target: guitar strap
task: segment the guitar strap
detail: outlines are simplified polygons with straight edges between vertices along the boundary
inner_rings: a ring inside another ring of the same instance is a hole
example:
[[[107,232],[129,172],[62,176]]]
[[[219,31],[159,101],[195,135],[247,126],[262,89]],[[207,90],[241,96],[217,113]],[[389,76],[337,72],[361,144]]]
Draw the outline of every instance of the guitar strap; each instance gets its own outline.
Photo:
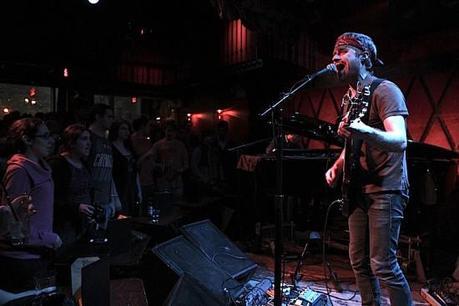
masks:
[[[350,194],[353,194],[354,200],[353,202],[357,199],[354,197],[360,197],[361,195],[359,191],[360,189],[360,181],[362,174],[362,169],[358,160],[361,155],[361,149],[363,142],[362,140],[351,141],[351,149],[353,158],[357,157],[356,161],[356,168],[352,174],[353,186],[352,191],[349,191]],[[369,115],[371,111],[371,104],[374,91],[384,80],[380,78],[375,78],[370,85],[365,86],[362,90],[362,98],[361,103],[367,103],[367,110],[364,115],[360,119],[363,123],[368,124],[369,119]],[[352,207],[344,206],[342,209],[342,214],[348,218],[350,211],[352,211]],[[354,205],[356,203],[347,203],[349,204]]]
[[[369,115],[371,110],[371,106],[373,94],[375,90],[385,79],[377,78],[375,78],[372,82],[369,89],[370,92],[368,96],[364,96],[363,100],[368,103],[368,110],[365,114],[361,120],[366,124],[368,124]]]

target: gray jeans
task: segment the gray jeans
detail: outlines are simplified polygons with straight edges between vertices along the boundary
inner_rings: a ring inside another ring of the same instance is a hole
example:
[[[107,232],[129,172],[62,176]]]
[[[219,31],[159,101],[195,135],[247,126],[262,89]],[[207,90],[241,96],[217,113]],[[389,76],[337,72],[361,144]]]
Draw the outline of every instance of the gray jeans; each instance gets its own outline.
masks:
[[[411,291],[407,281],[397,262],[396,254],[403,212],[407,202],[399,193],[375,193],[364,195],[363,198],[350,215],[348,221],[350,236],[349,254],[351,263],[361,295],[363,305],[381,305],[381,294],[379,281],[383,281],[389,292],[391,306],[412,306]]]

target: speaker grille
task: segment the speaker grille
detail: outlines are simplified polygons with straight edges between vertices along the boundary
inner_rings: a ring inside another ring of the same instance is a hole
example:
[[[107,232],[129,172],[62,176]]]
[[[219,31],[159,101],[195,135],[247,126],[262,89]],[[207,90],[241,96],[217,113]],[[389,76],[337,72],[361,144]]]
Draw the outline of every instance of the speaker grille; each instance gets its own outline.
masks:
[[[209,260],[214,263],[233,278],[243,280],[249,277],[256,270],[257,265],[251,260],[233,243],[212,223],[208,220],[204,220],[186,225],[181,228],[183,235],[202,251]]]
[[[243,284],[241,284],[225,272],[207,257],[202,252],[183,236],[178,236],[153,248],[153,252],[170,268],[176,273],[181,276],[186,273],[198,282],[210,292],[218,300],[224,303],[228,301],[232,298],[238,297],[242,291]]]

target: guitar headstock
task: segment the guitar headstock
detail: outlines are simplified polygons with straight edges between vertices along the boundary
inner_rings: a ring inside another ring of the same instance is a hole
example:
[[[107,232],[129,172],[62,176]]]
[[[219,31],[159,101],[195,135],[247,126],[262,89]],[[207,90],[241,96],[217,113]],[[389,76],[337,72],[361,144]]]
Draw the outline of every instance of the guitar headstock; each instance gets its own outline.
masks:
[[[366,114],[368,112],[368,108],[369,104],[368,99],[363,99],[366,97],[370,96],[370,85],[368,85],[363,87],[361,91],[357,91],[357,93],[355,97],[354,97],[349,100],[349,106],[348,111],[349,121],[351,121],[355,120],[359,118],[363,118]]]

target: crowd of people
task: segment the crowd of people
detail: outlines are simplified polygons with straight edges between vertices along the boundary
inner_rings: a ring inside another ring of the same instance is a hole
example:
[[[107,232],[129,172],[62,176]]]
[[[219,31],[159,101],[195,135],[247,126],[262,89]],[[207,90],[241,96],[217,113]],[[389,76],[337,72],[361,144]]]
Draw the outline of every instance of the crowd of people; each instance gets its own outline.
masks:
[[[140,216],[145,212],[144,202],[158,193],[169,193],[173,199],[197,200],[206,194],[220,192],[229,188],[229,172],[234,168],[226,150],[231,143],[228,137],[228,122],[219,121],[215,131],[205,131],[200,135],[191,135],[190,129],[178,125],[172,120],[162,123],[142,117],[130,122],[123,120],[115,121],[113,111],[107,104],[95,104],[92,108],[89,119],[86,123],[75,121],[64,124],[51,114],[21,115],[17,113],[6,116],[1,123],[0,149],[2,180],[2,200],[0,207],[0,289],[16,292],[35,288],[34,279],[47,273],[50,262],[48,254],[61,250],[85,239],[94,223],[105,228],[109,220],[126,216]]]

